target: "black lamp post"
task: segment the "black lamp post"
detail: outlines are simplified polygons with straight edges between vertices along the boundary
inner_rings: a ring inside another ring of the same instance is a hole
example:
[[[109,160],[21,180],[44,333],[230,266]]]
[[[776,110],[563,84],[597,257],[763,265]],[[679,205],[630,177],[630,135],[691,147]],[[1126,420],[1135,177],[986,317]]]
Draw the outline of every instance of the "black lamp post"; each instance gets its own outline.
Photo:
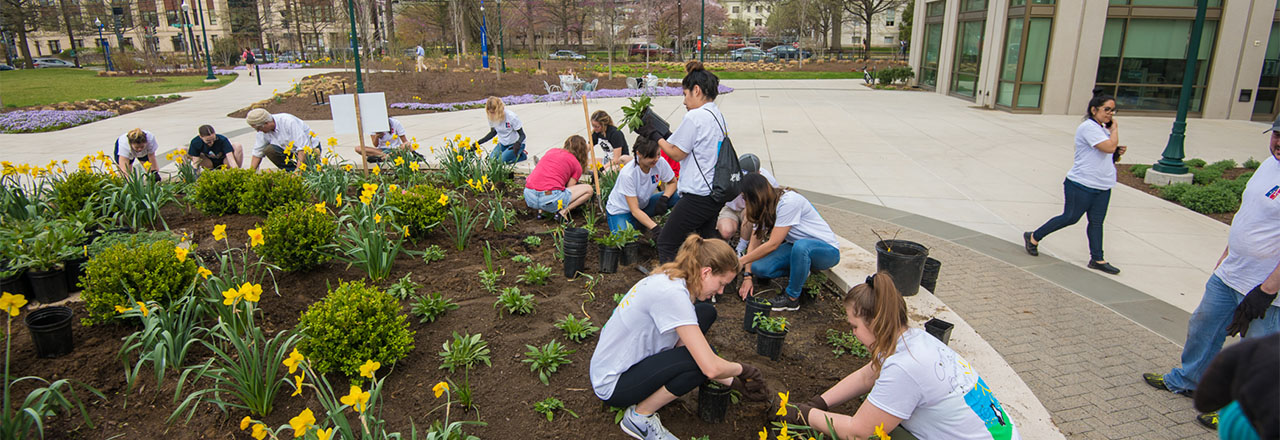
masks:
[[[1162,173],[1177,175],[1183,175],[1188,172],[1188,168],[1182,160],[1185,156],[1184,146],[1186,127],[1186,118],[1193,93],[1198,65],[1198,55],[1206,16],[1207,0],[1198,0],[1196,13],[1188,43],[1184,74],[1175,121],[1161,159],[1153,165],[1152,169]]]
[[[197,0],[197,16],[201,26],[202,32],[202,42],[207,70],[206,82],[216,82],[217,80],[213,73],[210,54],[208,44],[208,37],[205,22],[206,20],[203,16],[203,12],[200,3],[201,0]],[[184,2],[184,9],[190,8]]]
[[[102,33],[104,27],[100,20],[100,19],[95,18],[95,26],[97,27],[99,35],[99,40],[103,47],[105,51],[105,55],[107,64],[107,71],[113,71],[113,66],[110,53],[109,42],[104,38]]]

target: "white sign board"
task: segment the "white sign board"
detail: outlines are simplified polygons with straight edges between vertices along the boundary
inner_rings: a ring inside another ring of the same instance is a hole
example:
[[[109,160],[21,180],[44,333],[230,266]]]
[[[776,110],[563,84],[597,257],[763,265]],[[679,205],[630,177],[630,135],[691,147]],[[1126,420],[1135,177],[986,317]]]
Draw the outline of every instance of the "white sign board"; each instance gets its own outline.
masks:
[[[388,115],[386,101],[384,93],[360,93],[360,108],[364,134],[389,131]],[[330,95],[330,106],[334,123],[334,131],[338,134],[357,134],[354,94],[344,94],[342,95]]]

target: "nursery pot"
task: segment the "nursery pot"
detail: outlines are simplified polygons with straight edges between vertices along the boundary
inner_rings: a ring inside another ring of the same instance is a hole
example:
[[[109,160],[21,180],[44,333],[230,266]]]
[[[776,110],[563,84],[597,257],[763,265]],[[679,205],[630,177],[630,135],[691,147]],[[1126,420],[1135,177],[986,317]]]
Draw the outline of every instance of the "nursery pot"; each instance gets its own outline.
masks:
[[[914,242],[903,240],[884,240],[876,243],[877,259],[877,271],[886,271],[891,277],[898,291],[904,296],[911,296],[918,293],[924,269],[924,264],[928,256],[928,249],[922,245]]]
[[[7,292],[15,295],[20,294],[26,297],[30,297],[30,286],[28,277],[26,275],[27,270],[21,270],[6,278],[0,279],[0,291]]]
[[[949,338],[955,325],[937,318],[932,318],[924,324],[924,326],[927,333],[935,337],[945,344],[949,344]]]
[[[599,248],[599,253],[600,273],[616,273],[621,252],[621,249],[609,246],[600,245]]]
[[[63,261],[65,282],[67,292],[78,292],[81,290],[78,284],[79,280],[84,276],[84,265],[89,258],[83,256],[79,256]]]
[[[766,303],[765,300],[752,296],[748,296],[745,302],[745,308],[743,326],[744,331],[751,333],[756,333],[754,326],[754,320],[756,313],[763,313],[763,316],[768,317],[771,311],[771,304]]]
[[[639,262],[639,242],[629,242],[622,249],[620,264],[626,266],[635,264]]]
[[[577,274],[584,269],[585,261],[585,250],[572,250],[566,247],[565,249],[564,264],[564,274],[566,278],[571,279],[576,278]]]
[[[757,354],[768,357],[772,360],[776,361],[780,355],[784,339],[787,333],[785,331],[776,333],[767,331],[759,328],[756,332],[757,336]]]
[[[731,389],[718,383],[711,385],[713,382],[709,381],[699,386],[698,405],[698,412],[699,416],[703,422],[712,423],[719,423],[724,422],[730,398]]]
[[[65,277],[65,273],[63,268],[57,268],[47,271],[38,271],[30,270],[27,272],[31,285],[32,298],[37,302],[46,304],[63,300],[68,297],[67,284]]]
[[[73,349],[72,323],[73,313],[71,308],[64,306],[52,306],[33,311],[25,317],[25,322],[29,330],[39,358],[55,358],[71,353]]]
[[[931,257],[927,257],[923,267],[922,277],[920,285],[930,292],[935,292],[936,284],[940,269],[941,262],[938,260]]]
[[[669,124],[654,112],[650,106],[641,112],[641,120],[644,126],[649,126],[655,129],[656,132],[662,133],[666,133],[670,132],[670,128]]]

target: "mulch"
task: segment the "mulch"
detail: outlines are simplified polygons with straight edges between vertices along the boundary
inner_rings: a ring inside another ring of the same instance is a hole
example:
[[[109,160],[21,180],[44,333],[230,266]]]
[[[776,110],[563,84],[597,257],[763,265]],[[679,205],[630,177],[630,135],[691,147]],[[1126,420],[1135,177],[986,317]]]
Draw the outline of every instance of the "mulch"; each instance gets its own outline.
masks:
[[[1129,170],[1134,164],[1117,164],[1117,181],[1122,184],[1134,188],[1158,198],[1160,198],[1160,187],[1146,184],[1143,178],[1136,177]],[[1201,214],[1228,225],[1231,224],[1236,212],[1232,211],[1227,213]],[[1255,171],[1242,167],[1235,167],[1237,168],[1228,169],[1223,172],[1223,179],[1232,180],[1245,173]],[[1170,203],[1180,206],[1183,206],[1176,201],[1167,201]]]
[[[471,375],[476,410],[452,409],[454,419],[483,420],[488,426],[465,428],[481,438],[622,438],[612,412],[606,412],[591,390],[588,368],[598,335],[581,343],[569,342],[553,323],[569,314],[589,314],[594,325],[603,326],[615,305],[612,295],[625,292],[643,276],[634,266],[621,266],[616,274],[596,274],[596,246],[589,246],[587,271],[601,280],[592,297],[584,291],[585,278],[565,279],[549,233],[551,221],[535,219],[518,198],[506,199],[521,209],[517,224],[502,233],[478,227],[465,251],[455,250],[448,235],[439,228],[409,247],[417,251],[436,244],[448,250],[446,260],[429,263],[402,255],[383,287],[406,275],[425,287],[417,293],[441,292],[462,306],[430,324],[408,316],[416,347],[404,359],[380,372],[387,375],[382,413],[390,429],[408,433],[411,421],[420,429],[442,417],[430,388],[447,377],[460,382],[462,371],[450,375],[439,367],[438,347],[455,333],[481,333],[491,349],[492,367],[478,367]],[[174,397],[177,374],[169,371],[160,385],[146,369],[133,393],[126,393],[122,362],[116,358],[124,337],[139,329],[134,324],[112,323],[86,327],[74,325],[76,348],[72,354],[56,359],[37,359],[25,325],[13,327],[13,374],[75,379],[99,389],[109,398],[86,400],[95,428],[87,427],[79,417],[60,416],[47,421],[47,439],[158,438],[179,439],[248,438],[247,434],[233,434],[246,411],[205,406],[188,421],[165,422],[183,396]],[[793,323],[778,362],[755,354],[756,339],[741,329],[744,306],[734,293],[721,295],[716,306],[720,317],[708,336],[711,343],[723,358],[759,366],[774,392],[791,391],[792,401],[806,401],[866,363],[866,359],[845,356],[836,359],[826,341],[826,329],[848,330],[838,296],[829,284],[818,299],[796,312],[782,312]],[[294,328],[302,312],[342,281],[366,278],[362,270],[332,261],[308,272],[274,274],[279,294],[267,287],[260,303],[264,316],[258,323],[270,332]],[[743,402],[731,406],[725,423],[710,425],[697,418],[696,391],[661,410],[664,425],[683,438],[699,435],[737,439],[754,438],[766,420],[767,402]],[[214,224],[227,224],[232,247],[246,246],[243,231],[264,220],[260,217],[241,215],[210,217],[184,207],[168,206],[162,212],[172,230],[190,234],[206,262],[222,244],[211,239]],[[481,288],[477,274],[483,267],[482,248],[487,240],[500,258],[494,259],[505,271],[500,286],[518,285],[522,292],[535,294],[537,306],[532,316],[500,315],[493,306],[495,297]],[[527,344],[539,346],[556,338],[577,352],[544,386],[522,361]],[[274,411],[263,419],[271,426],[284,425],[304,408],[321,409],[314,396],[290,397],[292,388],[286,385],[276,398]],[[524,267],[509,259],[519,253],[556,270],[546,286],[527,286],[514,281]],[[550,422],[532,406],[547,397],[559,397],[579,418],[560,413]],[[187,364],[202,362],[209,354],[200,347],[188,356]],[[643,245],[641,256],[647,266],[654,264],[656,251]],[[543,243],[536,248],[523,242],[530,234],[543,236]],[[859,402],[852,402],[835,409],[852,415]],[[82,303],[72,305],[78,317],[86,316]],[[346,380],[330,375],[331,382],[341,389]],[[410,303],[402,300],[403,312],[409,315]]]

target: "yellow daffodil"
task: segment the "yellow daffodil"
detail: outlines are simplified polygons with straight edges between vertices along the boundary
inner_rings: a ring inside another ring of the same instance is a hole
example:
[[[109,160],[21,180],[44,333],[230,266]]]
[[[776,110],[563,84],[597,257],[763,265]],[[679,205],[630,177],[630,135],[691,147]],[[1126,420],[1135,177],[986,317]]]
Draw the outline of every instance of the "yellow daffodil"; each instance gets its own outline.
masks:
[[[213,232],[213,236],[215,240],[224,240],[226,237],[226,224],[218,224],[214,226]]]
[[[788,424],[783,423],[779,433],[775,440],[792,440],[788,432]]]
[[[403,234],[405,237],[409,237],[410,235],[409,229],[406,224],[406,226],[402,226],[403,230]]]
[[[326,212],[327,206],[326,202],[322,202],[314,204],[314,207],[315,211],[322,214]]]
[[[382,216],[379,214],[375,214],[373,218],[374,218],[375,224],[377,224],[381,222]]]
[[[0,297],[0,310],[8,313],[11,317],[18,316],[21,307],[25,306],[28,302],[22,294],[15,295],[8,292],[4,292]]]
[[[293,376],[294,379],[295,391],[291,396],[300,396],[302,392],[303,380],[304,380],[305,372],[302,374]]]
[[[189,250],[180,246],[175,246],[175,255],[177,259],[181,262],[185,262],[185,258],[188,256]]]
[[[436,398],[439,398],[444,392],[449,391],[449,386],[446,382],[442,381],[435,385],[432,389]]]
[[[420,167],[419,163],[417,162],[413,162],[409,166],[412,171],[419,171]]]
[[[768,434],[768,433],[766,428],[762,428],[762,430],[758,433],[759,439],[760,440],[767,440]]]
[[[781,400],[779,409],[776,414],[778,416],[786,416],[787,412],[787,408],[789,397],[789,391],[785,392],[786,393],[779,392],[778,395]]]
[[[234,288],[230,288],[222,292],[224,298],[223,303],[225,305],[233,305],[243,297],[240,291]]]
[[[398,185],[394,184],[390,184],[388,187],[389,191],[396,191],[399,189]]]
[[[335,202],[336,202],[336,206],[341,206],[342,204],[342,193],[341,195],[340,193],[336,195]]]
[[[145,318],[149,313],[149,310],[144,302],[136,302],[139,307],[139,309]]]
[[[394,162],[396,166],[402,166],[405,162],[403,158],[401,157],[396,157]]]
[[[369,359],[366,363],[359,367],[359,372],[362,377],[373,378],[374,376],[373,374],[381,367],[380,363]]]
[[[469,178],[466,182],[468,186],[475,188],[475,184],[474,180]]]
[[[363,412],[365,409],[371,393],[362,391],[359,386],[351,386],[350,389],[349,394],[339,399],[342,404],[351,406],[356,412]]]
[[[462,162],[463,160],[463,156],[459,155],[457,155],[456,158],[457,162]]]
[[[885,432],[883,422],[875,427],[874,431],[874,435],[878,437],[881,440],[891,440],[891,437]]]
[[[212,272],[208,269],[204,267],[199,267],[197,273],[204,279],[208,279],[212,274]]]
[[[338,142],[336,138],[337,137],[329,137],[327,141],[327,144],[332,147],[333,146],[337,146]]]
[[[289,141],[287,145],[287,146],[286,150],[290,151],[294,150],[294,141]]]
[[[371,169],[371,173],[376,176],[380,175],[381,173],[381,167],[375,166]]]
[[[240,425],[240,430],[244,430],[248,429],[252,421],[251,417],[247,416],[246,416],[241,420]]]
[[[372,201],[372,197],[368,194],[363,194],[365,195],[360,196],[359,201],[365,205],[369,205]]]
[[[377,190],[379,185],[377,184],[369,183],[365,183],[363,184],[362,185],[362,191],[365,192],[373,192]]]
[[[306,171],[307,165],[304,163],[300,163],[297,168],[298,168],[299,171]]]
[[[461,140],[462,138],[461,134],[456,134],[454,140],[455,142]]]
[[[415,140],[410,146],[413,151],[417,151],[420,147],[419,142],[418,144]]]
[[[333,429],[332,427],[324,430],[317,429],[316,433],[317,437],[317,440],[331,440],[333,433]]]
[[[308,427],[312,426],[316,421],[313,412],[309,408],[305,408],[297,417],[290,419],[289,423],[294,432],[294,438],[299,438],[305,435]]]
[[[132,310],[119,305],[115,305],[117,306],[113,306],[118,314],[122,314],[131,310]]]
[[[253,284],[246,282],[240,286],[239,291],[240,294],[244,300],[252,302],[259,302],[262,291],[263,291],[260,284]]]
[[[150,162],[149,161],[145,161],[141,163],[145,171],[151,171],[152,166]],[[36,168],[36,170],[41,170],[38,168]]]
[[[353,165],[349,164],[345,164],[347,165],[343,165],[343,170],[349,172],[353,170]]]
[[[321,159],[321,163],[326,166],[329,165],[329,159],[328,157],[324,157]]]
[[[262,229],[260,227],[246,231],[250,238],[250,246],[253,247],[264,244]]]
[[[289,368],[289,373],[291,374],[295,373],[300,363],[304,358],[295,346],[288,358],[283,361],[283,365]]]
[[[252,437],[257,440],[263,440],[267,435],[267,431],[265,425],[259,423],[254,425],[252,429]]]
[[[442,194],[438,200],[439,205],[446,205],[448,202],[449,198],[446,194]]]
[[[429,146],[429,149],[430,153],[434,154],[434,146]]]
[[[315,137],[316,135],[317,134],[313,131],[309,131],[309,133],[308,133],[310,137]]]
[[[563,210],[564,208],[563,200],[561,199],[562,200],[557,200],[557,210]]]

